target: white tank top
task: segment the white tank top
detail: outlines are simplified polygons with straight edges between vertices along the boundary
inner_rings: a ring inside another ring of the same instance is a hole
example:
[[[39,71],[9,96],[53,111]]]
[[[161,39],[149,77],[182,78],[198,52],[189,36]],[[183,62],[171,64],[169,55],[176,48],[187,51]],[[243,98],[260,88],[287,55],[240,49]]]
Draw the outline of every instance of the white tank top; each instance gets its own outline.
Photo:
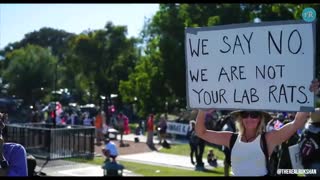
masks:
[[[260,141],[261,135],[257,136],[255,140],[251,142],[245,143],[247,142],[242,142],[241,139],[240,135],[238,135],[237,139],[232,149],[231,156],[231,163],[232,171],[234,176],[263,176],[267,174],[266,162],[265,161],[265,156],[262,150],[260,145]]]

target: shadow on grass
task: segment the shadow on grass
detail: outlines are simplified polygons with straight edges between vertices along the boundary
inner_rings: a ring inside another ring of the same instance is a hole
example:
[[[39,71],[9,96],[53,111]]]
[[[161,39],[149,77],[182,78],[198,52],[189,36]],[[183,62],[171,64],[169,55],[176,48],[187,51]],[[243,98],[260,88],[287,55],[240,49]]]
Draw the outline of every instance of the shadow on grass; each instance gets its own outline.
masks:
[[[158,150],[154,144],[147,144],[148,147],[153,151],[158,151]]]
[[[209,169],[205,168],[201,171],[207,173],[221,174],[225,174],[217,169]]]

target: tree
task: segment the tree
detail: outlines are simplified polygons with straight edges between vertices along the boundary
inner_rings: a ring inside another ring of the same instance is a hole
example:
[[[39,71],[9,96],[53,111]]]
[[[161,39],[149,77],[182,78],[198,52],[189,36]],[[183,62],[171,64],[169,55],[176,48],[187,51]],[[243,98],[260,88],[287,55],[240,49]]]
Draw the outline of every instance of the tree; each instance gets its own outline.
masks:
[[[51,53],[49,49],[45,49],[39,46],[32,45],[28,45],[23,48],[17,49],[9,53],[7,53],[6,58],[9,62],[8,68],[4,70],[3,75],[5,81],[9,83],[9,92],[17,97],[24,99],[26,104],[33,104],[37,100],[43,97],[45,94],[40,93],[42,89],[49,93],[51,92],[53,85],[55,64],[57,63],[57,59]]]
[[[11,52],[15,50],[15,49],[19,49],[25,47],[29,44],[37,45],[46,48],[50,47],[53,55],[57,57],[62,58],[64,54],[67,50],[67,43],[70,38],[74,36],[75,36],[75,34],[66,32],[67,31],[54,29],[52,28],[44,27],[39,30],[40,31],[35,31],[25,34],[24,38],[20,41],[13,43],[8,44],[4,49],[5,50],[1,53],[4,57],[5,53]]]
[[[157,110],[161,110],[158,106],[163,105],[164,101],[168,101],[169,105],[174,103],[174,99],[178,99],[182,107],[186,102],[186,94],[185,90],[186,84],[185,73],[185,60],[184,51],[185,35],[184,31],[186,27],[200,27],[253,22],[256,17],[260,18],[263,21],[292,20],[297,19],[301,19],[301,13],[307,5],[285,4],[241,4],[160,4],[159,10],[146,25],[142,33],[142,37],[147,45],[147,49],[144,54],[148,57],[142,61],[152,61],[149,68],[156,66],[153,62],[158,62],[158,75],[147,77],[152,79],[145,81],[150,84],[150,89],[155,88],[157,83],[150,83],[157,81],[164,86],[161,87],[161,98],[153,98],[152,101]],[[134,89],[142,89],[135,86],[140,86],[135,82],[134,78],[129,78],[129,82],[124,83],[123,88],[129,90],[128,86]],[[308,4],[307,6],[312,7],[317,11],[320,5],[316,4]],[[150,104],[148,99],[144,98],[145,102],[139,102],[141,106],[146,106],[142,104]],[[151,58],[155,52],[159,55],[158,60]],[[155,94],[147,91],[145,95],[159,97]],[[137,72],[137,67],[134,76],[143,75],[143,72]],[[130,94],[136,95],[139,93],[132,90]],[[319,52],[317,52],[317,58],[319,61]],[[146,64],[145,62],[140,64]]]
[[[35,31],[25,34],[24,38],[20,41],[8,44],[1,52],[0,50],[0,55],[6,57],[6,54],[18,49],[24,48],[28,45],[35,45],[39,46],[43,48],[48,48],[52,54],[57,58],[58,62],[54,68],[57,72],[57,77],[54,75],[55,78],[57,78],[56,83],[55,87],[65,87],[66,83],[60,79],[68,79],[68,71],[64,68],[66,63],[67,63],[65,58],[68,51],[67,45],[70,39],[75,36],[75,34],[66,32],[67,31],[54,29],[52,28],[44,27],[39,30]],[[7,68],[9,64],[9,61],[5,59],[5,60],[0,62],[2,67],[2,70]]]
[[[70,45],[71,52],[68,60],[71,60],[68,66],[77,66],[78,75],[77,76],[78,87],[93,94],[93,98],[97,100],[101,94],[109,97],[111,93],[115,94],[119,94],[118,89],[120,79],[121,80],[127,80],[129,74],[132,70],[137,60],[137,50],[135,46],[136,40],[135,38],[126,39],[127,28],[124,26],[115,26],[109,21],[103,29],[89,32],[81,34],[71,40]]]
[[[150,89],[155,89],[158,83],[162,85],[160,88],[161,94],[155,94],[153,91],[144,95],[149,95],[153,94],[152,105],[159,111],[164,111],[166,102],[173,107],[183,107],[183,104],[186,104],[186,93],[185,89],[186,85],[185,73],[185,55],[184,57],[185,48],[184,44],[185,38],[185,27],[195,27],[210,26],[233,23],[249,22],[249,13],[242,8],[241,8],[240,4],[161,4],[159,10],[146,26],[142,34],[148,48],[145,52],[148,60],[152,61],[151,66],[155,66],[159,68],[158,75],[148,76],[151,78],[150,82],[159,82],[157,83],[150,83]],[[155,51],[159,54],[158,61],[152,58]],[[146,100],[143,104],[152,104]],[[154,62],[159,62],[156,66]],[[135,84],[133,81],[131,85]]]
[[[157,39],[153,39],[152,43],[149,43],[147,48],[148,55],[144,56],[139,59],[139,63],[135,67],[134,71],[129,75],[129,79],[126,81],[124,80],[120,81],[119,91],[122,96],[122,100],[127,103],[137,103],[138,115],[141,117],[145,117],[151,112],[159,111],[164,109],[163,103],[162,105],[161,102],[165,101],[164,95],[165,93],[166,87],[162,70],[162,60],[158,50],[153,46],[157,46]],[[134,96],[138,100],[135,102]],[[149,53],[148,51],[153,51]]]

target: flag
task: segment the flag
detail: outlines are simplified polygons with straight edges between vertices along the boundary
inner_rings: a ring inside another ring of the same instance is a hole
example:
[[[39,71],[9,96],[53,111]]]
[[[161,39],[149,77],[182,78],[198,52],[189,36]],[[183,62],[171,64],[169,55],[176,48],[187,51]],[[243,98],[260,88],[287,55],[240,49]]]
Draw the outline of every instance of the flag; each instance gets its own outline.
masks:
[[[274,124],[274,129],[276,129],[276,130],[281,128],[283,125],[283,123],[281,121],[277,120],[276,121]]]

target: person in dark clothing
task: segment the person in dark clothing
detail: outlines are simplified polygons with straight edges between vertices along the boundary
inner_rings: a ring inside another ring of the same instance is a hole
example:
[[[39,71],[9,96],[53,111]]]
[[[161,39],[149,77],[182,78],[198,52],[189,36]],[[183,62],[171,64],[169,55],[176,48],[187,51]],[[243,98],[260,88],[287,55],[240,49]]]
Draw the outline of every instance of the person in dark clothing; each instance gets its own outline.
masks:
[[[312,112],[303,132],[302,133],[300,140],[299,138],[299,143],[301,159],[302,164],[304,169],[312,169],[316,170],[316,174],[306,174],[306,176],[320,176],[320,155],[319,157],[320,151],[320,108],[316,108],[314,113]]]
[[[163,147],[169,147],[169,145],[166,139],[166,137],[167,133],[166,135],[167,127],[167,121],[164,115],[161,115],[160,117],[160,121],[158,125],[159,141],[160,146],[162,144]]]
[[[207,160],[208,164],[214,167],[217,167],[218,163],[217,165],[217,159],[214,153],[214,150],[212,149],[210,149],[207,155]]]
[[[192,164],[196,165],[196,170],[203,170],[204,168],[204,164],[202,159],[205,147],[205,141],[197,136],[195,132],[195,121],[193,120],[191,121],[190,122],[190,127],[188,131],[187,136],[189,140],[190,150],[190,159]],[[196,161],[196,164],[194,161],[193,157],[195,157]]]
[[[28,176],[31,177],[36,176],[36,172],[35,171],[37,164],[35,157],[29,154],[27,157],[27,162]]]
[[[193,158],[196,151],[196,146],[197,142],[196,141],[197,139],[192,135],[195,131],[194,129],[195,125],[195,121],[191,121],[190,124],[190,125],[189,129],[187,133],[187,137],[189,141],[190,149],[190,156],[191,162],[194,166],[195,164],[194,158]]]
[[[223,116],[223,118],[221,120],[220,126],[222,131],[227,131],[236,132],[236,129],[234,121],[230,115],[226,115],[228,116]],[[229,148],[225,146],[222,146],[222,151],[223,151],[225,156],[224,161],[224,174],[227,178],[228,177],[230,173],[231,161],[231,153]]]
[[[199,142],[197,146],[196,147],[196,162],[197,160],[196,169],[199,170],[204,170],[203,154],[204,152],[206,142],[202,139],[198,137],[199,138]]]
[[[289,147],[298,143],[299,137],[298,133],[295,133],[286,141],[281,144],[278,149],[277,156],[275,157],[277,160],[277,166],[274,171],[273,175],[278,175],[276,172],[276,170],[281,169],[293,169],[292,163],[291,163],[289,151]],[[282,176],[297,176],[297,174],[282,174]],[[284,120],[283,123],[284,125],[291,122],[291,120],[287,119],[289,120]],[[273,157],[270,157],[270,161],[271,159]]]

